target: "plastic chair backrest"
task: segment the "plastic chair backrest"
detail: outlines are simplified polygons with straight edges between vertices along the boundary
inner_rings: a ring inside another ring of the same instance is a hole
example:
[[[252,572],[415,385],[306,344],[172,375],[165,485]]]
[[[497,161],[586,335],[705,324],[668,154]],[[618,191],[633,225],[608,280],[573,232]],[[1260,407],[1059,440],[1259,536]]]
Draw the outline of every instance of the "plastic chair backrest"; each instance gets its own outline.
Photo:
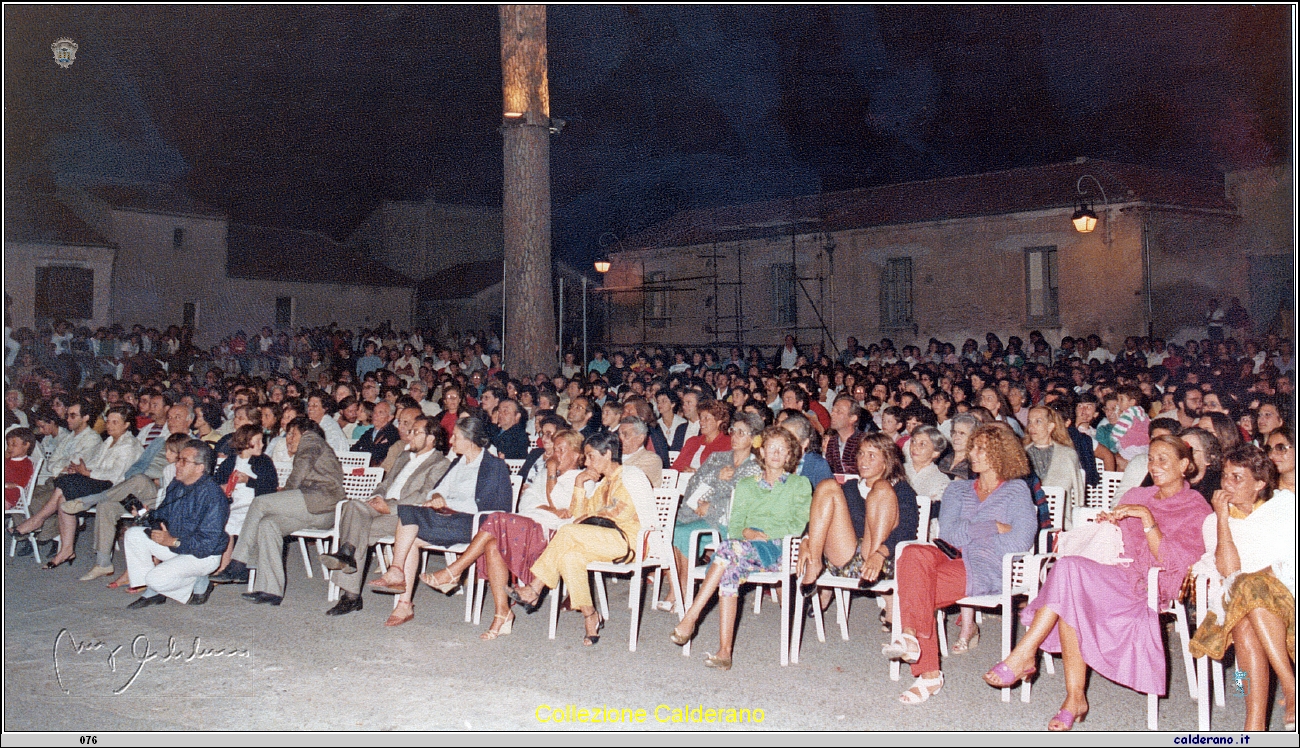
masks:
[[[659,488],[668,489],[673,489],[677,488],[679,477],[678,471],[670,468],[666,468],[662,470],[662,475]]]
[[[343,476],[343,484],[345,495],[348,499],[366,500],[372,497],[377,486],[382,480],[384,472],[383,468],[365,468],[363,473],[359,475],[347,473]]]
[[[510,474],[512,501],[512,511],[517,511],[521,494],[523,482],[523,476],[516,474]]]
[[[1066,504],[1066,489],[1061,487],[1043,485],[1043,491],[1048,501],[1051,519],[1051,526],[1057,528],[1063,527],[1063,522],[1064,508]]]
[[[369,468],[371,457],[370,453],[364,452],[335,452],[346,475],[359,468]]]

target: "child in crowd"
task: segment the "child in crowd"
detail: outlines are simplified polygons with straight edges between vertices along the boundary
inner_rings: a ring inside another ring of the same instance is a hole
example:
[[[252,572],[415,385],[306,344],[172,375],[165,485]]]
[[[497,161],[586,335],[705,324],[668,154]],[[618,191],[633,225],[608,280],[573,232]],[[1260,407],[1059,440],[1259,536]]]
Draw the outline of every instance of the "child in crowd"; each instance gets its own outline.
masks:
[[[20,427],[10,431],[6,438],[6,460],[4,470],[4,493],[6,510],[15,507],[19,501],[21,489],[25,487],[34,473],[34,465],[30,457],[36,444],[36,438],[32,429]]]

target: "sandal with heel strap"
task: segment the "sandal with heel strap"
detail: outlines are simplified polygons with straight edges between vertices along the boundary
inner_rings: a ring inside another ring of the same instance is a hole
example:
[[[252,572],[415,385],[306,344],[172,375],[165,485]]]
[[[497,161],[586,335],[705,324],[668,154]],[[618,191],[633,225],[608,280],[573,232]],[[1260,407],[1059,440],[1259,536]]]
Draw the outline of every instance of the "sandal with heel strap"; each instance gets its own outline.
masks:
[[[421,582],[437,591],[448,595],[452,594],[461,586],[458,580],[453,578],[448,582],[438,582],[438,575],[448,571],[445,568],[435,572],[422,574],[418,577]]]
[[[584,615],[584,623],[594,615],[598,621],[596,628],[595,634],[585,634],[583,642],[584,646],[595,646],[600,641],[600,632],[605,624],[605,620],[598,611],[590,615]]]
[[[509,599],[524,609],[525,613],[531,615],[539,609],[542,603],[542,597],[539,593],[531,602],[524,599],[519,592],[519,588],[511,587],[507,594]]]
[[[486,641],[494,640],[499,637],[511,634],[515,616],[512,614],[508,616],[499,614],[494,615],[494,622],[499,619],[504,621],[496,630],[489,629],[489,630],[480,635],[480,639]]]
[[[967,653],[977,647],[980,639],[980,631],[977,626],[973,635],[968,638],[959,637],[950,649],[950,653],[954,655]]]
[[[909,705],[915,705],[923,703],[940,691],[944,684],[944,677],[941,672],[937,678],[929,679],[917,677],[912,686],[898,697],[901,703]]]
[[[886,643],[882,648],[882,654],[889,659],[897,659],[909,664],[915,663],[920,659],[921,651],[919,640],[912,634],[902,633],[900,639]]]

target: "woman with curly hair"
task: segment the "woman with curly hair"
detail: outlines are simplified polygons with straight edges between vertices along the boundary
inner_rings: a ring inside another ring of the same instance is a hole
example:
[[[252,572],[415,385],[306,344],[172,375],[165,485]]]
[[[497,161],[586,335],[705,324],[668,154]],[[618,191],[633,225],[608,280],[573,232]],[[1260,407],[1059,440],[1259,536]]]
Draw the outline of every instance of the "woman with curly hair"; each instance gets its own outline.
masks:
[[[944,681],[939,661],[935,612],[967,596],[1000,592],[1003,555],[1030,549],[1037,529],[1037,516],[1030,491],[1023,478],[1029,474],[1028,458],[1017,437],[1003,424],[988,424],[977,429],[970,438],[969,463],[975,479],[953,481],[943,493],[939,519],[941,540],[961,554],[952,558],[935,545],[907,545],[898,559],[896,571],[902,630],[901,638],[885,646],[884,655],[910,663],[915,683],[898,698],[904,704],[921,704],[941,689]],[[975,636],[972,624],[963,619],[962,639],[969,641]]]

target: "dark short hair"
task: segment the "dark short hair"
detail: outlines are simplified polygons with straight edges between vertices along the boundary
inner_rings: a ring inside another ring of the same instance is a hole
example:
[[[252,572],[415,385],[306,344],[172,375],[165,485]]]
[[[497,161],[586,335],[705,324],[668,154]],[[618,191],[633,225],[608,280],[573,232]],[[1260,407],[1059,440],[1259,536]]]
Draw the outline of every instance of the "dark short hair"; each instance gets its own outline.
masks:
[[[35,434],[30,428],[20,427],[9,431],[6,435],[6,442],[8,438],[19,438],[26,446],[27,450],[26,454],[30,456],[37,442]]]
[[[616,463],[621,463],[622,456],[621,451],[621,442],[617,433],[610,431],[600,431],[584,439],[584,448],[589,447],[601,454],[607,454]]]
[[[1181,436],[1184,430],[1180,422],[1175,418],[1162,417],[1150,420],[1148,427],[1148,432],[1149,436],[1155,431],[1159,429],[1164,429],[1174,436]]]
[[[1225,469],[1228,464],[1243,466],[1249,470],[1254,480],[1265,482],[1265,488],[1257,495],[1256,499],[1271,500],[1278,483],[1278,472],[1275,465],[1264,450],[1252,444],[1246,443],[1229,450],[1224,456],[1223,461]]]
[[[236,429],[230,439],[227,449],[229,454],[236,454],[250,447],[252,438],[263,433],[260,425],[246,424]]]
[[[286,434],[288,430],[297,430],[301,434],[314,433],[324,439],[325,437],[323,429],[315,422],[305,415],[300,415],[289,422],[286,428]]]
[[[221,406],[211,402],[197,403],[194,409],[202,414],[203,418],[208,425],[215,430],[223,424],[224,418]]]
[[[120,403],[108,407],[105,413],[105,419],[109,415],[115,413],[119,415],[127,425],[129,430],[133,435],[137,432],[135,420],[136,409],[131,405],[124,403]]]
[[[434,438],[434,448],[441,452],[446,453],[448,448],[448,436],[441,426],[440,419],[422,414],[413,420],[413,428],[418,427],[422,425],[426,433]]]

